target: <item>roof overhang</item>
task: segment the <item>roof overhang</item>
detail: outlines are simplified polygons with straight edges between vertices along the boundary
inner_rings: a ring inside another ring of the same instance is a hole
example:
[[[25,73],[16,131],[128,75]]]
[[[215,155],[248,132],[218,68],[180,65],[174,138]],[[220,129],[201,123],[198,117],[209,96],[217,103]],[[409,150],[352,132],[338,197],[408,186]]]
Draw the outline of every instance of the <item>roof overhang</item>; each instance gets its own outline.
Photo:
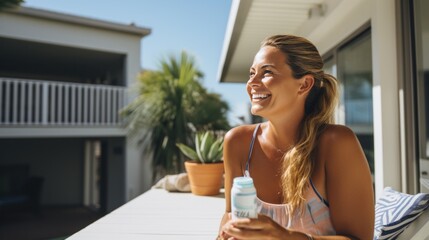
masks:
[[[114,31],[136,35],[143,37],[151,33],[151,29],[147,28],[139,27],[132,23],[128,25],[122,24],[106,21],[90,18],[72,15],[45,10],[21,6],[13,9],[3,10],[8,13],[15,14],[37,18],[52,20],[59,22],[63,22],[72,24],[85,26],[103,29],[107,30]]]
[[[324,18],[341,0],[233,0],[232,3],[227,27],[218,71],[218,82],[226,82],[243,83],[247,81],[249,69],[253,61],[254,55],[258,51],[261,41],[268,36],[276,34],[292,34],[306,37]]]

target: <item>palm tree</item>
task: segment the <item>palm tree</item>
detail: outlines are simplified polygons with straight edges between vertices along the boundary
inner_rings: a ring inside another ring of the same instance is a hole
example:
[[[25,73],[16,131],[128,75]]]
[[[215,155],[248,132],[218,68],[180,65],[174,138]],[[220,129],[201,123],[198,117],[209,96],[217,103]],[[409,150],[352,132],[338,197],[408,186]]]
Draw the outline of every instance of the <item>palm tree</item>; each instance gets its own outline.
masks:
[[[194,126],[194,131],[211,127],[218,127],[216,130],[229,128],[226,118],[227,104],[221,100],[217,94],[209,94],[199,81],[203,75],[195,66],[194,60],[183,51],[179,60],[174,57],[161,61],[161,69],[157,71],[146,71],[140,75],[136,88],[138,97],[121,111],[125,117],[128,133],[132,136],[141,137],[141,143],[144,150],[149,151],[153,154],[153,181],[167,174],[176,173],[183,171],[183,156],[175,143],[191,143],[193,138],[192,128],[189,126]],[[204,111],[209,117],[200,117]],[[206,111],[217,111],[211,113]],[[208,107],[211,103],[212,107]]]
[[[221,95],[214,93],[206,93],[200,95],[204,96],[199,102],[198,107],[189,113],[189,121],[192,122],[198,131],[211,130],[226,130],[230,128],[229,122],[226,117],[229,107],[227,103],[221,99]]]

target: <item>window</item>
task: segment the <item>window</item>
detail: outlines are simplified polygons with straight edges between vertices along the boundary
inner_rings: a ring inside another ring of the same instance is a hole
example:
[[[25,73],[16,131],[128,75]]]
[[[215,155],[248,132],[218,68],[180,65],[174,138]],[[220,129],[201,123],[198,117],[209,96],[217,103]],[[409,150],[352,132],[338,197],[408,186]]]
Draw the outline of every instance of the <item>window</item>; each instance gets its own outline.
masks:
[[[340,103],[336,115],[336,119],[337,123],[346,125],[352,129],[356,134],[362,146],[371,169],[371,173],[374,174],[374,152],[373,129],[372,76],[372,64],[371,33],[369,29],[334,49],[330,55],[326,56],[324,70],[329,73],[337,77],[339,85],[340,95]]]
[[[429,81],[429,16],[426,12],[429,7],[429,1],[425,0],[414,0],[414,16],[415,62],[416,87],[417,103],[418,126],[417,133],[419,137],[419,142],[420,176],[420,191],[425,192],[429,192]]]

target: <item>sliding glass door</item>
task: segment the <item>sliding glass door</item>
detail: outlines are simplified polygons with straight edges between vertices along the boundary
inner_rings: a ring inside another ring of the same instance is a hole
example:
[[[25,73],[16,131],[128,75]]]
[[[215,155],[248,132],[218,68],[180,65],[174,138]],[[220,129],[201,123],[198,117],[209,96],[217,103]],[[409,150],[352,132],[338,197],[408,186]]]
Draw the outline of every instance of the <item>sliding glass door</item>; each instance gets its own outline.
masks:
[[[371,33],[369,28],[337,47],[329,54],[325,58],[325,64],[324,68],[325,72],[329,73],[337,77],[339,82],[340,96],[340,103],[336,113],[336,119],[337,123],[346,125],[352,129],[356,134],[363,148],[373,175],[374,171],[374,151],[373,128],[372,73],[372,64]]]
[[[420,191],[429,193],[429,15],[426,13],[429,8],[429,1],[425,0],[414,0],[414,25],[415,67],[417,104],[418,126],[417,134],[419,139],[419,171]]]

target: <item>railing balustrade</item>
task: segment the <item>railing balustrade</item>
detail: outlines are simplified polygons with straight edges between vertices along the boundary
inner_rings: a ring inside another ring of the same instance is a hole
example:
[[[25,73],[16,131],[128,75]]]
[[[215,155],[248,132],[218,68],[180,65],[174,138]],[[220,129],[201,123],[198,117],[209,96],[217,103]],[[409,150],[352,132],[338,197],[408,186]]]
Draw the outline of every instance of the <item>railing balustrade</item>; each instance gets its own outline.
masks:
[[[116,126],[120,125],[122,120],[118,113],[120,109],[124,106],[126,97],[126,87],[101,85],[34,80],[27,80],[8,78],[0,78],[0,126],[12,125],[51,126]]]

